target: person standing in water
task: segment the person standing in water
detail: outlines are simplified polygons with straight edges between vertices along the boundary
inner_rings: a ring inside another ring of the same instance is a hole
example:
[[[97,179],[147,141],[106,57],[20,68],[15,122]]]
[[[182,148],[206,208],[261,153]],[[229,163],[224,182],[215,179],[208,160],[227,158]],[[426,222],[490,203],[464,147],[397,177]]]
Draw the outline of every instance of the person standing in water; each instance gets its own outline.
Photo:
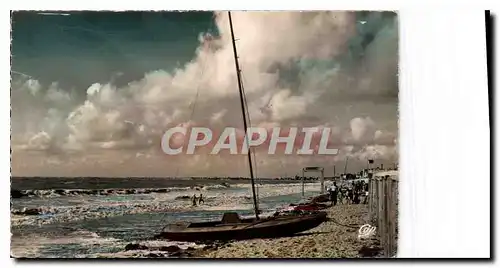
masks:
[[[192,206],[197,206],[197,198],[195,193],[192,198]]]
[[[200,198],[199,196],[198,204],[201,205],[202,201],[204,205],[204,201],[203,198],[202,193],[200,193]]]

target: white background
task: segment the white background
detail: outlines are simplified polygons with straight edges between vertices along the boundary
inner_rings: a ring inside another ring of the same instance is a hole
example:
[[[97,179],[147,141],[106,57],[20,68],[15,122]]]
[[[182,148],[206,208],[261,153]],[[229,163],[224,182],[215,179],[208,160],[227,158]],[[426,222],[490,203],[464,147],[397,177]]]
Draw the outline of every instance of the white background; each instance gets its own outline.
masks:
[[[100,10],[105,9],[122,10],[201,9],[276,10],[348,9],[365,10],[400,10],[400,171],[400,228],[399,257],[490,257],[490,187],[490,136],[489,132],[485,26],[484,9],[494,9],[494,1],[437,1],[433,0],[407,1],[333,1],[329,0],[285,1],[254,0],[249,2],[216,0],[204,1],[184,0],[176,2],[170,1],[47,1],[17,1],[9,4],[11,9]],[[10,130],[9,115],[9,68],[10,18],[6,11],[1,15],[2,39],[2,96],[0,100],[1,152],[2,214],[0,243],[1,249],[1,262],[7,265],[61,265],[68,266],[67,262],[59,263],[18,264],[9,259],[9,188],[10,164],[8,151]],[[263,266],[282,263],[235,263],[191,262],[105,263],[71,263],[72,266],[121,265],[138,266],[151,265],[194,265],[207,264],[214,265]],[[346,265],[345,262],[332,264],[314,262],[306,265]],[[358,262],[346,264],[360,267],[367,264]],[[303,265],[295,262],[287,262],[286,265]]]

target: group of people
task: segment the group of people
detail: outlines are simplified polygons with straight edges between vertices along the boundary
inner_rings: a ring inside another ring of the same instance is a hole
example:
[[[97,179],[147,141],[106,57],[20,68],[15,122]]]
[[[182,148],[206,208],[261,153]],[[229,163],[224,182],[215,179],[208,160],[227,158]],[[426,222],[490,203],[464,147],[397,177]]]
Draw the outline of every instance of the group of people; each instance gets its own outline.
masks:
[[[361,204],[359,203],[367,204],[368,200],[368,184],[363,181],[359,181],[357,182],[353,182],[350,186],[343,185],[340,187],[338,187],[335,181],[331,186],[327,187],[327,191],[329,194],[330,200],[332,205],[337,205],[337,203],[344,204],[344,200],[346,204]]]
[[[205,202],[204,201],[202,193],[201,192],[199,198],[198,198],[195,193],[192,198],[192,206],[202,205],[200,204]]]

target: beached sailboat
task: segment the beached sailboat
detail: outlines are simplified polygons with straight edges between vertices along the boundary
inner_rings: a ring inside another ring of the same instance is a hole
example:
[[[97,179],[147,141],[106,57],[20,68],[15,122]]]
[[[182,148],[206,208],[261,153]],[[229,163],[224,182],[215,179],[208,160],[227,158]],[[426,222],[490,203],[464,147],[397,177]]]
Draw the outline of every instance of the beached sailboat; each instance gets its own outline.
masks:
[[[258,217],[260,213],[256,194],[254,173],[253,170],[251,149],[248,152],[248,161],[249,165],[255,218],[248,218],[242,219],[237,213],[233,212],[225,213],[220,221],[216,221],[192,223],[180,223],[167,225],[157,237],[167,239],[178,241],[200,241],[223,240],[236,240],[256,238],[267,238],[288,236],[314,228],[327,220],[327,216],[326,212],[314,211],[296,211],[293,213],[276,213],[275,215],[265,218]],[[246,101],[244,97],[236,47],[232,22],[231,13],[228,12],[237,77],[245,131],[246,135],[247,127],[247,120]]]

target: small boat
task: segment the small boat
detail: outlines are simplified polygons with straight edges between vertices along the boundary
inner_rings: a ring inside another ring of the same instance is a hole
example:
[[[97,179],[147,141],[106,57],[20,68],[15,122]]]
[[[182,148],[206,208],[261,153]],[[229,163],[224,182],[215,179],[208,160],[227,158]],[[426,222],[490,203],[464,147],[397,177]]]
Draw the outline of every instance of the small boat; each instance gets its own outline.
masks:
[[[222,221],[203,222],[195,223],[180,223],[167,225],[164,229],[156,238],[178,241],[211,241],[240,240],[258,238],[272,238],[288,236],[314,228],[327,220],[327,212],[304,213],[289,215],[279,215],[257,220],[254,218],[241,219],[237,213],[233,212],[228,212],[223,215]]]
[[[178,241],[202,241],[225,240],[239,240],[257,238],[270,238],[288,236],[314,228],[327,220],[327,213],[313,210],[309,211],[294,211],[291,213],[282,213],[278,212],[271,216],[265,218],[258,216],[261,212],[258,207],[255,185],[252,156],[252,149],[248,145],[248,159],[252,191],[253,202],[255,217],[243,219],[235,212],[226,212],[223,216],[221,221],[216,221],[192,223],[180,223],[167,225],[156,238]],[[243,89],[234,36],[232,21],[230,12],[228,12],[229,23],[231,32],[234,57],[240,97],[245,135],[247,135],[247,121],[246,100]]]
[[[304,203],[302,204],[297,204],[299,205],[292,204],[289,206],[293,207],[293,210],[298,211],[315,211],[325,209],[329,207],[328,205],[320,203]]]
[[[329,205],[321,203],[314,203],[306,202],[308,203],[291,204],[288,206],[284,208],[278,209],[274,215],[291,214],[297,214],[297,212],[301,213],[308,212],[317,212],[321,210],[323,210],[330,207]]]
[[[328,194],[323,194],[315,196],[310,199],[310,202],[315,203],[329,202],[330,200],[330,195]]]

